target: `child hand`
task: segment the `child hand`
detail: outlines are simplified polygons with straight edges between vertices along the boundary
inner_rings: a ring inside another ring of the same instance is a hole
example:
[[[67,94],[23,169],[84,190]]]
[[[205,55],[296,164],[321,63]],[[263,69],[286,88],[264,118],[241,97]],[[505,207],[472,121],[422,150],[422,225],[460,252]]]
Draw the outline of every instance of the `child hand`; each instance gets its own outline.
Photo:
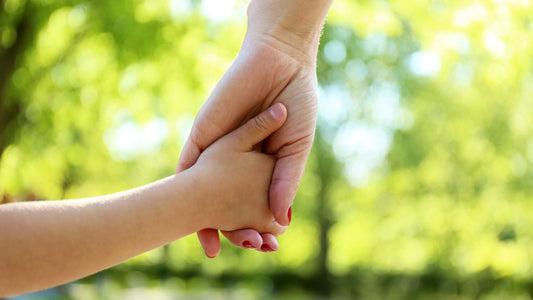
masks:
[[[203,152],[192,169],[202,195],[200,216],[204,219],[205,228],[214,228],[227,231],[249,228],[262,233],[270,233],[277,237],[286,230],[286,226],[279,225],[270,211],[268,199],[268,193],[276,157],[251,150],[257,145],[281,127],[287,118],[287,112],[283,104],[278,103],[249,121],[244,125],[218,140]]]

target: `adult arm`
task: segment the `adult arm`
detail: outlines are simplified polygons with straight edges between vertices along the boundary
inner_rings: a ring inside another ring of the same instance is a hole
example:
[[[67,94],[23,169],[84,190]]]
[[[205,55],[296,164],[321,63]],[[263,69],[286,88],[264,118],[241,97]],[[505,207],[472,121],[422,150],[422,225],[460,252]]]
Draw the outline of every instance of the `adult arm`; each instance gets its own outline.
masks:
[[[177,172],[183,171],[192,166],[202,151],[221,136],[237,127],[258,112],[275,103],[283,103],[288,109],[289,117],[284,126],[263,144],[263,150],[267,153],[276,154],[277,158],[269,193],[271,211],[281,225],[290,224],[291,207],[310,152],[314,136],[317,114],[316,56],[322,27],[333,0],[252,0],[248,9],[248,29],[242,47],[235,61],[225,74],[196,118],[193,128],[180,157]],[[277,243],[273,236],[248,230],[223,233],[234,245],[244,247],[250,244],[255,248],[265,251],[277,249]],[[220,252],[220,243],[217,231],[208,229],[197,233],[208,257],[214,257]]]

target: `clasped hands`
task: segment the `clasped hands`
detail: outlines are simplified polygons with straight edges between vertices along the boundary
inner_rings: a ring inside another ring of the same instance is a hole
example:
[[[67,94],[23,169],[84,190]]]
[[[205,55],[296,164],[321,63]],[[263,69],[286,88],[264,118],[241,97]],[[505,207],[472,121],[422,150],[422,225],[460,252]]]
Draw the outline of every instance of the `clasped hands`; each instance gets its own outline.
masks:
[[[221,80],[198,115],[180,157],[177,174],[137,188],[108,195],[59,201],[38,201],[7,204],[0,207],[0,253],[0,298],[29,292],[62,284],[97,272],[139,254],[168,243],[199,230],[198,235],[208,257],[215,257],[220,251],[219,229],[235,246],[268,252],[278,250],[278,244],[275,237],[283,233],[290,222],[292,205],[313,141],[317,115],[317,88],[315,66],[319,35],[326,15],[332,0],[251,0],[248,11],[248,30],[237,58]]]
[[[284,125],[253,149],[275,156],[275,163],[271,174],[264,174],[271,179],[267,192],[272,216],[280,226],[288,226],[291,220],[292,204],[312,146],[316,125],[317,107],[316,55],[320,33],[326,14],[332,1],[301,1],[284,2],[284,6],[295,6],[290,8],[269,6],[268,1],[251,1],[248,10],[248,29],[239,54],[234,62],[224,75],[207,101],[198,114],[188,139],[181,153],[177,169],[177,174],[194,166],[203,151],[220,138],[236,129],[276,103],[281,103],[289,113]],[[275,237],[285,231],[271,232],[260,232],[248,227],[233,231],[221,230],[222,234],[235,246],[243,248],[251,248],[264,252],[276,251],[279,247]],[[197,234],[207,256],[214,259],[219,253],[221,248],[218,230],[223,228],[211,228],[200,230]],[[283,12],[297,9],[314,18],[303,22],[291,16],[284,21]]]

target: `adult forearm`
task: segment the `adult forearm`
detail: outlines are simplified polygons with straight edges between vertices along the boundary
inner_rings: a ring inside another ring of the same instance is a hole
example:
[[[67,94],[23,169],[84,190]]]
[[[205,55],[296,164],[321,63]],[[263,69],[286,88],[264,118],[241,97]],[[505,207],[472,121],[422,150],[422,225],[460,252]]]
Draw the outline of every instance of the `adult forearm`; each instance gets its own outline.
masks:
[[[249,7],[248,14],[249,19],[248,24],[248,34],[267,34],[301,51],[308,52],[315,49],[319,41],[322,28],[326,17],[333,0],[252,0]]]
[[[86,199],[19,203],[0,206],[0,284],[0,297],[29,292],[54,286],[86,276],[121,262],[136,255],[157,247],[198,230],[200,225],[191,216],[196,214],[189,189],[186,185],[173,185],[174,176],[165,179],[143,187],[116,194]]]

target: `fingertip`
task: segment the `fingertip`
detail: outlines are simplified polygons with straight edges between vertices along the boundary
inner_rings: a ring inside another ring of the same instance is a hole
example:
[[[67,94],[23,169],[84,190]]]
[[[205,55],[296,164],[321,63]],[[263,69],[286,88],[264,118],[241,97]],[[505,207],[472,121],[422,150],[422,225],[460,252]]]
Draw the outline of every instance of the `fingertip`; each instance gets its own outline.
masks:
[[[179,162],[176,169],[176,173],[179,173],[184,171],[189,168],[188,164],[180,162]]]
[[[218,234],[218,230],[214,229],[205,229],[198,232],[197,234],[201,244],[207,257],[214,258],[220,253],[221,249],[220,239]]]
[[[287,216],[283,211],[284,210],[280,210],[277,214],[274,214],[274,216],[278,222],[281,226],[288,226],[290,225],[290,221]]]
[[[253,240],[243,242],[242,247],[246,249],[256,249],[260,248],[263,243],[262,237],[258,239],[251,239]]]
[[[272,177],[271,185],[269,191],[269,198],[270,208],[274,217],[280,225],[287,226],[290,224],[290,219],[292,212],[291,208],[293,204],[303,173],[307,156],[304,152],[297,155],[284,157],[277,160]]]
[[[273,117],[276,121],[282,121],[284,122],[287,116],[287,110],[285,106],[281,103],[276,103],[270,108],[270,112]]]
[[[281,208],[276,211],[273,211],[274,218],[275,218],[278,223],[282,226],[288,226],[290,225],[290,221],[288,217],[288,209],[282,208]]]
[[[287,118],[287,109],[283,104],[278,103],[257,115],[242,126],[230,134],[235,140],[239,141],[241,147],[249,151],[255,145],[261,142],[273,133],[282,127]]]
[[[276,220],[280,225],[285,226],[289,226],[291,221],[292,215],[292,207],[294,195],[290,190],[290,186],[281,182],[273,184],[270,189],[269,195],[270,201],[270,207],[273,215]]]
[[[222,231],[223,234],[234,246],[246,249],[257,249],[261,247],[263,240],[260,234],[256,230],[250,229],[240,229],[242,230],[230,231]]]
[[[214,248],[204,249],[204,251],[207,257],[212,259],[216,257],[220,254],[221,250],[220,245],[218,248]]]
[[[189,138],[182,149],[179,159],[176,171],[176,173],[179,173],[193,166],[200,155],[201,153],[200,149],[199,149]]]
[[[261,235],[263,239],[263,243],[258,251],[265,252],[274,252],[279,250],[279,244],[277,240],[272,234],[266,233]]]

